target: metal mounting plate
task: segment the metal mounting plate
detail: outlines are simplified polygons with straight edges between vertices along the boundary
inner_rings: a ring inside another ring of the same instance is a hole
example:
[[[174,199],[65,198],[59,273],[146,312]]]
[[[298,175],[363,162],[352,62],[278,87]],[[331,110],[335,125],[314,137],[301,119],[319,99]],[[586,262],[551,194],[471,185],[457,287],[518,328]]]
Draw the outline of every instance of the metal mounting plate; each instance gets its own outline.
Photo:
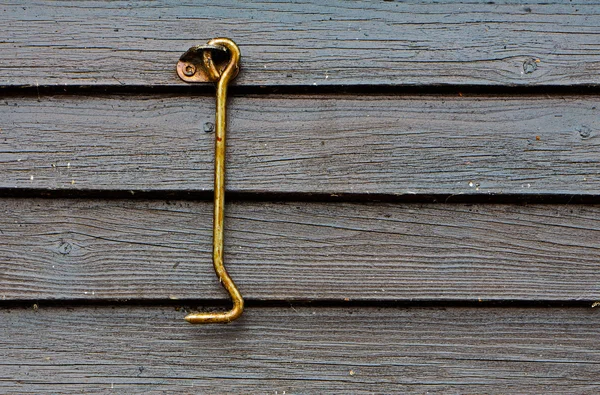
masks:
[[[225,47],[214,45],[203,44],[192,47],[181,56],[177,64],[177,74],[184,82],[214,82],[218,80],[220,76],[227,66],[228,62],[227,50]]]

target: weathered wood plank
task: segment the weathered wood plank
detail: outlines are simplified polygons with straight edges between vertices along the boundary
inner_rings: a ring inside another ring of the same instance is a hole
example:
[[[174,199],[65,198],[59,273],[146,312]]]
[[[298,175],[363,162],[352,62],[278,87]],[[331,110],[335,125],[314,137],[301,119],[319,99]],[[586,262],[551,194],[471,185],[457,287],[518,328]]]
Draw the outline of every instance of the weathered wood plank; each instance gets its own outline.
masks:
[[[183,312],[170,307],[97,307],[75,309],[53,308],[0,310],[1,356],[0,390],[4,393],[83,393],[228,393],[338,393],[483,394],[588,394],[597,392],[600,382],[598,376],[600,311],[592,309],[540,309],[466,308],[444,309],[355,308],[341,309],[297,307],[251,309],[238,321],[228,326],[191,326],[182,320]]]
[[[340,1],[260,2],[235,0],[192,2],[167,1],[138,3],[91,1],[79,2],[19,0],[0,7],[0,23],[3,27],[0,43],[0,86],[39,85],[184,85],[174,74],[174,66],[179,56],[191,46],[221,35],[231,36],[242,47],[244,71],[236,83],[240,85],[414,85],[447,84],[504,85],[580,85],[600,83],[600,45],[598,39],[600,20],[600,3],[596,1],[498,1],[485,3],[446,0],[438,2],[426,1],[406,3],[371,1]]]
[[[598,194],[600,190],[600,121],[598,117],[599,96],[552,98],[534,96],[484,97],[435,96],[403,97],[370,95],[366,96],[254,96],[231,99],[228,141],[228,190],[237,192],[312,193],[374,193],[400,195],[423,194]],[[214,134],[204,132],[204,124],[214,121],[214,97],[160,96],[91,97],[55,96],[37,99],[8,97],[0,101],[0,188],[92,190],[212,191]]]
[[[247,203],[232,203],[227,206],[225,256],[226,266],[249,300],[468,300],[600,300],[600,206],[392,204],[306,203]],[[219,285],[211,265],[212,202],[167,201],[3,199],[0,223],[0,300],[82,299],[225,299],[226,295]]]

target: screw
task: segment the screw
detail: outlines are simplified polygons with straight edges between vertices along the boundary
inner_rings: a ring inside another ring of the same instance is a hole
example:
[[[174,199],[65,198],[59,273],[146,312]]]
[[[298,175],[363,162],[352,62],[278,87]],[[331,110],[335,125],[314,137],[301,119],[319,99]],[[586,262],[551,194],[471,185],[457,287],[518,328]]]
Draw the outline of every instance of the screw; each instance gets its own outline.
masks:
[[[208,133],[212,133],[214,130],[214,124],[210,122],[206,122],[205,124],[204,122],[204,132]]]
[[[65,241],[62,241],[58,248],[58,252],[63,255],[67,255],[71,252],[72,248],[71,244]]]
[[[525,74],[529,74],[534,72],[537,68],[537,63],[540,63],[539,59],[529,58],[531,59],[526,59],[523,64],[523,71]]]
[[[183,73],[187,76],[190,77],[194,75],[196,71],[196,67],[190,64],[187,64],[184,68],[184,69]]]
[[[586,139],[590,137],[592,133],[592,132],[590,128],[584,125],[578,129],[581,138]]]

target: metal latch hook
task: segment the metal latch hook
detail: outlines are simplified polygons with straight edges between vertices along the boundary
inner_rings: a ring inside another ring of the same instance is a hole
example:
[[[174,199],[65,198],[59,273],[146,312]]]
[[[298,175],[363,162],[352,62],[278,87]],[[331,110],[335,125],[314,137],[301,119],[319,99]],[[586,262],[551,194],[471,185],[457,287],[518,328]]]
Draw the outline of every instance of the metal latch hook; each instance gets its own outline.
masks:
[[[233,308],[227,312],[213,313],[196,313],[188,314],[184,319],[193,324],[214,323],[227,323],[236,319],[242,314],[244,307],[244,301],[238,289],[226,270],[223,263],[223,233],[224,211],[225,176],[226,120],[226,108],[227,90],[229,82],[236,77],[239,71],[240,52],[238,46],[231,40],[227,38],[216,38],[211,40],[207,44],[193,47],[182,55],[177,65],[177,72],[180,78],[187,82],[216,82],[215,154],[214,183],[213,249],[213,265],[220,282],[230,295],[233,302]],[[229,54],[229,59],[226,63],[217,65],[212,56],[217,52]]]

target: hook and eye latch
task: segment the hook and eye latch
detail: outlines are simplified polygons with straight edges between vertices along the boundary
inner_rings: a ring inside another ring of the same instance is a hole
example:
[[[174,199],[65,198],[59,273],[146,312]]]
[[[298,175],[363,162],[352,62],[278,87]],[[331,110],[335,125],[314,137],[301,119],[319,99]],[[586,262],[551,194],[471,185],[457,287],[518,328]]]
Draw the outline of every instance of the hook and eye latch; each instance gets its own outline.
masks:
[[[213,235],[213,266],[221,284],[228,291],[234,305],[231,310],[224,312],[188,314],[184,319],[193,324],[216,323],[227,323],[236,319],[242,314],[244,307],[244,301],[237,287],[225,268],[223,261],[223,233],[224,211],[225,177],[226,115],[227,90],[229,82],[237,76],[239,71],[240,52],[238,46],[231,40],[227,38],[216,38],[205,44],[192,47],[180,57],[177,67],[177,73],[182,80],[188,82],[216,82],[215,147],[214,190]]]
[[[217,82],[227,67],[230,59],[228,50],[226,46],[215,44],[203,44],[190,47],[180,58],[177,64],[177,74],[184,82]],[[231,79],[235,78],[239,72],[239,68],[236,64],[235,72]]]

